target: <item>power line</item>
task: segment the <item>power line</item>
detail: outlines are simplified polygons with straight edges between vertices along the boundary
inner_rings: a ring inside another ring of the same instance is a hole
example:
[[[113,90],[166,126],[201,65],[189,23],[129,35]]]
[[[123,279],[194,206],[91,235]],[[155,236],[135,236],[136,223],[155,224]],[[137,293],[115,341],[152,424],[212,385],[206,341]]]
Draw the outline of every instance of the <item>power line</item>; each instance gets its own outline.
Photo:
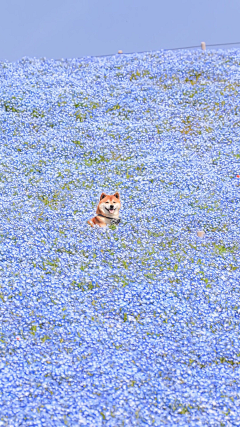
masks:
[[[194,45],[196,46],[179,47],[175,48],[171,48],[161,49],[162,50],[169,51],[176,50],[180,50],[196,48],[201,48],[201,45]],[[233,45],[240,45],[240,42],[233,42],[231,43],[223,43],[211,44],[207,44],[206,47],[222,46]],[[136,53],[141,54],[139,53],[144,53],[155,52],[157,51],[140,51],[136,52],[125,52],[127,53],[122,52],[119,54],[130,55]],[[104,57],[113,56],[117,54],[106,54],[104,55],[97,55],[94,57]]]
[[[209,46],[213,46],[228,45],[233,45],[240,44],[240,42],[234,42],[232,43],[222,43],[207,45]]]
[[[233,45],[235,45],[240,44],[240,42],[234,42],[232,43],[222,43],[212,44],[208,44],[205,46],[211,46],[209,47],[216,46]],[[195,48],[199,48],[202,46],[198,45],[193,46],[183,47],[182,47],[166,49],[164,50],[175,50],[186,49]]]

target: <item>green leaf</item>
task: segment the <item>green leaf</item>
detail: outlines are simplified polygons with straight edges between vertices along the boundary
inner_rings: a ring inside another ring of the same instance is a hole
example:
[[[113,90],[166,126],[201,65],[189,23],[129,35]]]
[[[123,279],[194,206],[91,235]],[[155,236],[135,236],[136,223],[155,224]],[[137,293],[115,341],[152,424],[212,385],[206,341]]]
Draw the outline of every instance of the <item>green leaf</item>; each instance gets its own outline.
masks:
[[[50,337],[46,335],[45,336],[41,338],[41,340],[43,343],[47,340],[50,340]]]
[[[36,325],[32,325],[31,330],[30,328],[30,332],[34,337],[37,330],[37,326]]]

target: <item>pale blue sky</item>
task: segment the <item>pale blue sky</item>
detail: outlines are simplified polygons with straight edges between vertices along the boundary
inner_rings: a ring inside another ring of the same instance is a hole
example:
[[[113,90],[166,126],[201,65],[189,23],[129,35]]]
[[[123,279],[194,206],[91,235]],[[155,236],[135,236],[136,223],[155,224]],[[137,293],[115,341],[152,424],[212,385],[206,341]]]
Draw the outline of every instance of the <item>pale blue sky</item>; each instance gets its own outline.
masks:
[[[0,0],[0,60],[14,61],[26,56],[32,57],[63,58],[79,57],[93,55],[115,54],[120,48],[124,52],[146,51],[186,46],[197,45],[202,41],[209,43],[240,42],[240,0],[95,0]]]

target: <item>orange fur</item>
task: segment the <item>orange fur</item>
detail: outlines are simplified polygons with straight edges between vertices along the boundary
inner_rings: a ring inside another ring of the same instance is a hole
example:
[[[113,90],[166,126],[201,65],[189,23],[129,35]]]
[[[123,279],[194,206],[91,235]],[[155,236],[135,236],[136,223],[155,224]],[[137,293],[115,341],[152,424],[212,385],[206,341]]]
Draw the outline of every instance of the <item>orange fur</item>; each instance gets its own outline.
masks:
[[[107,195],[104,193],[101,194],[99,203],[97,207],[96,214],[96,216],[89,220],[87,223],[93,227],[97,225],[100,227],[106,227],[106,226],[111,224],[111,219],[118,219],[119,217],[119,210],[121,206],[120,197],[119,193],[117,192],[113,195]],[[110,208],[113,207],[113,209]],[[97,216],[100,215],[102,216]]]

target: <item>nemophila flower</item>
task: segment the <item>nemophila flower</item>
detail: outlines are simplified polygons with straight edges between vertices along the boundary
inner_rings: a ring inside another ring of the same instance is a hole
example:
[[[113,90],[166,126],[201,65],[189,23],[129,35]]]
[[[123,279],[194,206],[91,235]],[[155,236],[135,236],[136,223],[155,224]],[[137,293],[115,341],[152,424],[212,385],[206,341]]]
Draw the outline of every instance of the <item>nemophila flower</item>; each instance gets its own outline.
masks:
[[[1,63],[0,113],[1,263],[0,313],[2,317],[0,336],[1,361],[0,366],[1,422],[5,425],[92,426],[141,425],[238,425],[239,307],[239,195],[234,176],[239,177],[239,129],[237,117],[240,106],[238,90],[240,54],[238,50],[220,51],[202,53],[197,51],[161,52],[68,60],[23,59],[17,63]],[[120,225],[115,230],[91,228],[86,223],[95,213],[102,191],[108,194],[120,193],[122,204]]]

